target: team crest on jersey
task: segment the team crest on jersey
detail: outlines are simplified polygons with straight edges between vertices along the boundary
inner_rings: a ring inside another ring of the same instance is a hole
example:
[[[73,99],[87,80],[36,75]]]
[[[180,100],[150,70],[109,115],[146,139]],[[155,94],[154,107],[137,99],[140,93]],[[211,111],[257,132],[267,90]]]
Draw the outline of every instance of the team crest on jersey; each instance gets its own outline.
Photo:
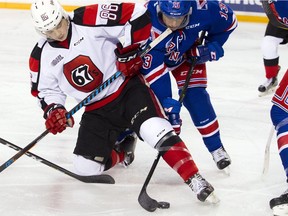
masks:
[[[102,72],[98,69],[89,57],[87,56],[80,55],[64,65],[64,74],[69,83],[76,89],[83,92],[90,92],[92,91],[101,84],[103,80],[103,76]]]

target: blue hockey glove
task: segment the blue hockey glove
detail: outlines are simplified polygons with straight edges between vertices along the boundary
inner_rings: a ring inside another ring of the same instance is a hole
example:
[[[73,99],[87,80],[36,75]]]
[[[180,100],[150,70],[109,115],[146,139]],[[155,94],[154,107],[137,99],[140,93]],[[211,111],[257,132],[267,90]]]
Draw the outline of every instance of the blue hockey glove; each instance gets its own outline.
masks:
[[[182,104],[178,101],[172,98],[165,98],[162,103],[162,105],[167,116],[169,121],[177,135],[179,135],[181,131],[182,121],[180,117],[180,112]]]
[[[196,56],[197,60],[197,63],[200,64],[204,63],[208,61],[216,61],[220,59],[220,58],[224,56],[224,51],[222,47],[218,42],[214,41],[215,42],[209,42],[204,45],[201,45],[195,46],[190,50],[188,51],[187,55],[188,59],[195,58]]]

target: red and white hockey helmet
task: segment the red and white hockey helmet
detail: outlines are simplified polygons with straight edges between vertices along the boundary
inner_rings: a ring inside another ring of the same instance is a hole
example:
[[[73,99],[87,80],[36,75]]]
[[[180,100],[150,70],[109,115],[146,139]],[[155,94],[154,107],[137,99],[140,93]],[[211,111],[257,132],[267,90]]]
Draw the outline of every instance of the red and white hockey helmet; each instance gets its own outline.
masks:
[[[39,33],[45,34],[46,31],[49,31],[53,29],[61,22],[62,18],[68,19],[68,15],[67,14],[63,8],[57,0],[37,0],[32,3],[31,8],[31,12],[33,23],[34,26]]]

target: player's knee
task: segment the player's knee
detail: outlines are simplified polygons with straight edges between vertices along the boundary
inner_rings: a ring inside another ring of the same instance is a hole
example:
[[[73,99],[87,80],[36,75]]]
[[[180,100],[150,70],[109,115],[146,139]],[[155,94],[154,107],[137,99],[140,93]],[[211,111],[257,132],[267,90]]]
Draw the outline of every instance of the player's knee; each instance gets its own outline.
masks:
[[[208,92],[207,92],[206,88],[202,87],[199,87],[195,88],[191,88],[187,89],[186,95],[183,101],[184,106],[187,107],[194,106],[204,102],[205,103],[210,101],[210,97]]]
[[[283,39],[270,36],[265,36],[263,40],[261,45],[261,49],[265,59],[273,59],[277,57],[278,57],[278,48],[279,44],[283,41]]]
[[[141,125],[140,130],[140,135],[144,141],[154,148],[155,148],[157,143],[167,134],[170,132],[174,132],[174,130],[171,125],[166,119],[158,117],[154,117],[147,120]]]
[[[186,96],[188,95],[192,97],[199,97],[197,96],[202,97],[208,95],[208,93],[206,89],[206,87],[196,87],[194,88],[188,88],[187,91]]]
[[[99,175],[103,173],[105,166],[102,164],[92,160],[84,158],[83,156],[79,155],[74,155],[73,161],[74,169],[76,174],[84,176],[95,175]]]

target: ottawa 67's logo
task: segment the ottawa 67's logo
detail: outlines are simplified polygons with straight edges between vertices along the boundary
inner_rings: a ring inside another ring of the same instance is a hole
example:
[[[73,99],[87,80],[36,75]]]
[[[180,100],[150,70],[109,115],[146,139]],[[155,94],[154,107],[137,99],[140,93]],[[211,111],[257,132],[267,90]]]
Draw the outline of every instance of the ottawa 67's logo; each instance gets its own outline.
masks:
[[[64,65],[64,74],[69,83],[76,89],[83,92],[90,92],[92,91],[101,84],[103,80],[103,76],[102,72],[98,69],[89,57],[87,56],[80,55]]]

